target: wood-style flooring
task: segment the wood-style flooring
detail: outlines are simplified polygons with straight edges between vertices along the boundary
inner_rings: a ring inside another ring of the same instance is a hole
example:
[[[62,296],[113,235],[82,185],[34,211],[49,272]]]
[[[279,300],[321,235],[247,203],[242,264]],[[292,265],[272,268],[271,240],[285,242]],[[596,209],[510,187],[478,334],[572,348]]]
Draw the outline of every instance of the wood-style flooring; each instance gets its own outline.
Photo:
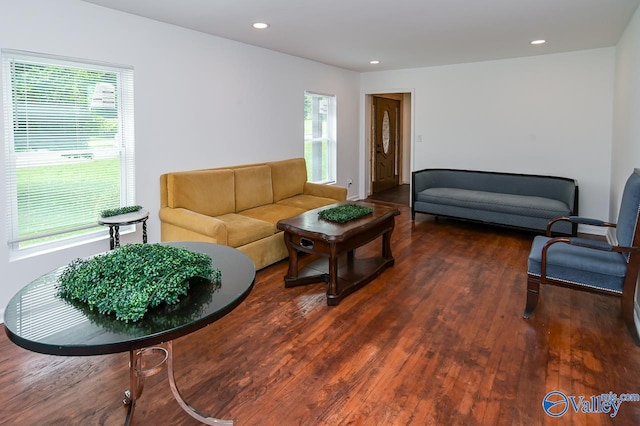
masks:
[[[371,194],[366,201],[376,201],[385,203],[398,204],[408,206],[410,205],[410,184],[402,184],[387,190]]]
[[[284,289],[283,279],[287,266],[286,260],[258,272],[255,288],[242,305],[213,325],[174,341],[176,379],[187,400],[196,408],[215,417],[235,420],[235,425],[530,425],[549,424],[640,425],[640,402],[623,402],[614,418],[610,413],[576,413],[572,407],[558,420],[546,415],[541,404],[547,392],[556,391],[590,402],[593,395],[640,392],[640,349],[634,345],[622,321],[618,299],[552,287],[542,287],[539,307],[528,321],[521,317],[525,302],[526,264],[532,234],[446,220],[437,221],[420,213],[412,223],[409,209],[403,206],[391,240],[396,263],[367,286],[347,297],[337,307],[326,306],[323,284]],[[15,425],[120,425],[126,414],[120,398],[128,383],[128,354],[69,358],[35,354],[16,346],[2,333],[0,337],[0,423]],[[136,411],[137,425],[194,425],[199,424],[182,411],[171,395],[165,371],[148,379]],[[359,257],[378,253],[381,245],[378,240],[355,252]]]

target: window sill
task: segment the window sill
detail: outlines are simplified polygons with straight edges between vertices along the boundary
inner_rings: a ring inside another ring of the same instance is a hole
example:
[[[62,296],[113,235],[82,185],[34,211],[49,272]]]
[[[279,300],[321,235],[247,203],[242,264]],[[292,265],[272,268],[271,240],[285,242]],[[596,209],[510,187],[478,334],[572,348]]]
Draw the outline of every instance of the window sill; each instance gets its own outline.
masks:
[[[75,238],[71,238],[55,243],[44,244],[22,249],[14,250],[9,252],[9,262],[12,262],[48,254],[65,250],[84,245],[90,244],[101,241],[106,241],[104,252],[109,250],[109,233],[107,229],[101,229],[90,234]],[[134,224],[120,227],[120,236],[133,233],[137,230]]]

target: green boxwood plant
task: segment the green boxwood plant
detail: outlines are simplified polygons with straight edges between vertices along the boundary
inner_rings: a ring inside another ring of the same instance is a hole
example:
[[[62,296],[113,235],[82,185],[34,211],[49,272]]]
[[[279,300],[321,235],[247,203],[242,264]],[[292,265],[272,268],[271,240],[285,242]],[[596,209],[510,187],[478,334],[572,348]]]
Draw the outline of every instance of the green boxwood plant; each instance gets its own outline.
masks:
[[[150,308],[154,308],[162,303],[177,304],[180,297],[187,294],[190,278],[201,277],[216,282],[220,282],[222,272],[212,267],[212,260],[208,255],[170,246],[157,244],[130,244],[88,259],[77,259],[70,263],[58,280],[58,295],[66,300],[86,303],[89,308],[103,314],[115,314],[116,319],[127,322],[140,320]]]
[[[323,219],[334,222],[343,223],[362,217],[373,212],[373,208],[354,204],[345,204],[339,206],[323,210],[318,213],[318,216]]]
[[[142,209],[142,206],[138,205],[134,205],[136,206],[129,206],[112,209],[106,209],[102,211],[101,212],[101,217],[105,218],[129,213],[136,212]]]

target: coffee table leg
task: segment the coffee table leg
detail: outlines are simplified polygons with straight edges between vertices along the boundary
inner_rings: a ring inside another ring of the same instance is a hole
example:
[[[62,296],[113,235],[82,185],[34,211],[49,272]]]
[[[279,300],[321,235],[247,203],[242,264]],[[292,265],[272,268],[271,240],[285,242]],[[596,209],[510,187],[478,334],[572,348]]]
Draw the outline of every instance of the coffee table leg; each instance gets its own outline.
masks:
[[[298,275],[298,251],[292,246],[291,241],[292,237],[290,233],[286,232],[285,231],[284,236],[285,245],[288,251],[289,257],[288,271],[286,278],[296,278]]]
[[[185,402],[175,382],[173,366],[172,345],[172,340],[166,343],[168,354],[167,366],[169,382],[171,390],[176,400],[185,412],[202,423],[209,425],[232,425],[234,424],[232,420],[226,420],[216,419],[205,415],[199,412]]]
[[[392,229],[384,233],[382,239],[383,237],[382,244],[382,257],[385,259],[391,259],[393,258],[391,248],[391,236],[393,228]]]
[[[328,298],[327,300],[329,304],[333,304],[334,300],[336,305],[340,300],[333,299],[338,296],[338,258],[336,250],[336,247],[332,245],[331,247],[329,259],[328,281],[327,294]],[[353,252],[350,252],[351,258],[353,257]]]

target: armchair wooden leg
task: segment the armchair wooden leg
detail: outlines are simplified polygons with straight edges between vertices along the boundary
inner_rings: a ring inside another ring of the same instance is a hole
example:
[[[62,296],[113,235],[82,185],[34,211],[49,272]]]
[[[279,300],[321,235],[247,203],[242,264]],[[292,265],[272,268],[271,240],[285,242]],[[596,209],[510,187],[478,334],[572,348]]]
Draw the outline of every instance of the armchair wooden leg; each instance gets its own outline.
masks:
[[[529,318],[533,312],[537,304],[539,296],[540,282],[539,278],[532,276],[528,275],[527,286],[527,293],[526,306],[523,314],[523,318]]]

